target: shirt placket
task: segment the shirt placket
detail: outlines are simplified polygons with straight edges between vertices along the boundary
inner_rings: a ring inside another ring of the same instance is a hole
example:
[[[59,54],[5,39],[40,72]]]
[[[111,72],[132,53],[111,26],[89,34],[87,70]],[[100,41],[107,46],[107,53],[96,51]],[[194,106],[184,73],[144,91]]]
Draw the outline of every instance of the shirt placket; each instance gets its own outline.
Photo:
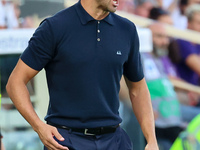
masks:
[[[97,45],[101,45],[101,39],[102,41],[101,36],[101,32],[100,27],[101,21],[97,21]]]

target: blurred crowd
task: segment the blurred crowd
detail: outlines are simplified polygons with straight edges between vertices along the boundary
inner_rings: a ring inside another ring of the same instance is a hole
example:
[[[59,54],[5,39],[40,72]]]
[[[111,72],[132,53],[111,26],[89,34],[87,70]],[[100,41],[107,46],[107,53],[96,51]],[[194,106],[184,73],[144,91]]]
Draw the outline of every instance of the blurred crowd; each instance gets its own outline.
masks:
[[[170,25],[182,30],[192,30],[196,32],[200,32],[200,0],[120,0],[120,4],[118,10],[125,11],[135,15],[154,20],[154,22],[148,27],[152,32],[153,48],[151,53],[142,53],[141,56],[143,64],[145,77],[151,96],[154,112],[156,127],[156,133],[161,150],[169,150],[172,145],[181,132],[185,130],[192,119],[200,113],[200,96],[199,92],[196,92],[191,89],[176,87],[171,82],[175,80],[200,88],[200,44],[180,39],[169,37],[166,30],[166,25]],[[35,27],[34,16],[27,16],[21,17],[20,1],[0,0],[0,29],[32,28]],[[135,144],[134,147],[139,150],[142,147],[137,146],[137,142],[142,138],[138,138],[142,133],[131,109],[129,99],[128,92],[123,79],[122,78],[121,85],[120,98],[123,104],[122,115],[124,122],[124,127]],[[134,129],[136,130],[133,130],[133,123],[135,124]]]
[[[126,11],[130,13],[132,13],[139,16],[147,18],[154,19],[161,21],[163,20],[167,22],[164,23],[168,23],[180,29],[186,29],[187,27],[187,20],[186,11],[188,7],[194,4],[199,4],[200,2],[200,0],[120,0],[120,3],[119,10]],[[158,16],[161,15],[162,15],[162,17]]]
[[[161,150],[169,150],[179,135],[187,129],[187,125],[200,113],[200,93],[200,44],[180,39],[169,37],[165,26],[170,25],[178,29],[185,30],[191,30],[197,33],[200,32],[200,0],[134,0],[136,1],[128,0],[121,0],[119,9],[123,11],[127,11],[136,15],[153,20],[153,23],[148,27],[152,32],[153,48],[151,53],[141,53],[142,61],[143,61],[144,73],[151,96],[154,113],[156,129],[156,134],[158,141]],[[141,143],[141,138],[135,138],[135,135],[142,134],[139,130],[139,125],[137,125],[137,121],[133,115],[130,105],[128,93],[123,79],[122,78],[121,85],[120,97],[123,103],[122,116],[126,122],[123,125],[129,134],[134,143]],[[172,81],[180,81],[180,83],[184,83],[186,87],[178,87],[174,86]],[[193,85],[198,88],[199,92],[196,92],[191,89],[186,89],[188,85]],[[136,131],[130,128],[133,124],[135,124]],[[143,149],[140,145],[137,149]],[[195,148],[189,148],[192,149],[199,149],[200,147]]]
[[[0,29],[4,29],[8,28],[8,29],[25,28],[33,28],[34,26],[33,20],[32,16],[27,16],[23,18],[21,18],[20,1],[6,0],[1,0],[0,3]]]

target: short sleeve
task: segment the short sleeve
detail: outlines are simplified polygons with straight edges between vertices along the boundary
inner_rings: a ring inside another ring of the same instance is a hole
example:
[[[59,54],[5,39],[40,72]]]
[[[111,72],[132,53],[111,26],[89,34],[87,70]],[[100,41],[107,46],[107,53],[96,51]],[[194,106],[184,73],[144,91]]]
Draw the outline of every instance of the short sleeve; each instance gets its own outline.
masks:
[[[139,81],[144,78],[143,68],[142,67],[141,58],[139,50],[139,40],[136,28],[134,25],[134,30],[131,40],[131,45],[130,43],[131,47],[130,52],[128,58],[128,59],[124,65],[124,74],[130,81],[135,82]]]
[[[189,41],[178,40],[178,42],[180,53],[182,57],[183,60],[185,61],[189,55],[194,54],[196,54],[194,47],[192,44],[193,43],[187,42]]]
[[[22,61],[28,65],[30,67],[38,71],[42,70],[46,65],[53,57],[56,45],[55,47],[55,45],[53,33],[50,24],[50,23],[47,19],[45,20],[44,20],[36,30],[29,42],[28,46],[22,54],[21,57]]]

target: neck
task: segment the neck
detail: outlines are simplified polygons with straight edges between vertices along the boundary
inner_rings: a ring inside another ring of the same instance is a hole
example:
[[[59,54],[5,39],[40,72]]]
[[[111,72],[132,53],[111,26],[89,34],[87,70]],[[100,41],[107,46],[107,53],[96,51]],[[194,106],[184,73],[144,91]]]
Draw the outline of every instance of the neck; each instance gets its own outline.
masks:
[[[109,11],[102,10],[104,9],[95,1],[97,0],[81,0],[81,4],[82,6],[87,12],[89,14],[95,19],[97,20],[101,20],[105,18],[109,13]]]

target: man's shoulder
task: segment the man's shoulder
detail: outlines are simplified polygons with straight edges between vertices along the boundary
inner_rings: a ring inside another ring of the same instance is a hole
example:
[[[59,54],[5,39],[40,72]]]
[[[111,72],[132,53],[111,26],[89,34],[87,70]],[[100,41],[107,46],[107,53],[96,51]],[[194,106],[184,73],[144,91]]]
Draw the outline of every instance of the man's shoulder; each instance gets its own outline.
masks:
[[[57,35],[61,34],[62,32],[66,31],[71,27],[72,27],[74,23],[76,23],[75,19],[76,20],[78,20],[74,18],[77,17],[76,11],[74,6],[76,5],[74,5],[70,7],[62,10],[58,12],[54,15],[44,19],[41,23],[42,24],[43,22],[47,22],[47,23],[53,32]]]
[[[178,39],[175,41],[179,44],[178,45],[186,44],[184,45],[191,45],[191,42],[183,39]]]
[[[54,15],[46,19],[49,20],[51,24],[55,25],[58,24],[62,24],[66,22],[70,22],[73,21],[73,18],[76,14],[75,8],[74,7],[76,6],[71,6],[71,7],[64,9],[58,12]]]
[[[119,15],[115,13],[112,13],[114,19],[116,23],[122,25],[124,27],[133,28],[131,29],[136,29],[136,27],[134,23],[128,19]]]

